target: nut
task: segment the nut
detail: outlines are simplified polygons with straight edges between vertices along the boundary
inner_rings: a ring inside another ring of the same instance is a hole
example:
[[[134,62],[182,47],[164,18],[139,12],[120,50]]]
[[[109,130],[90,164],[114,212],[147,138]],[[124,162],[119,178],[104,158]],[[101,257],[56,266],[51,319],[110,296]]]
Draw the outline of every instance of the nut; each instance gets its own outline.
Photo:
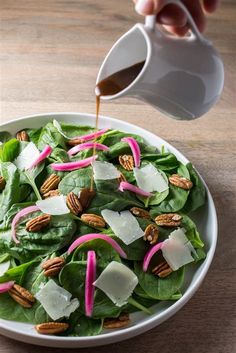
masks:
[[[169,177],[169,182],[174,185],[178,187],[186,190],[190,190],[193,186],[193,185],[192,181],[188,179],[177,174],[174,174]]]
[[[19,141],[29,141],[29,137],[26,131],[24,130],[17,132],[16,137]]]
[[[82,214],[81,216],[81,220],[85,223],[93,227],[104,228],[106,224],[103,218],[104,217],[99,216],[95,214]]]
[[[151,218],[149,212],[143,209],[136,207],[134,207],[130,209],[131,213],[136,216],[142,218],[146,219],[150,219]]]
[[[157,243],[159,232],[158,228],[157,226],[153,224],[149,224],[146,228],[145,230],[143,239],[146,241],[150,241],[149,242],[151,245]]]
[[[3,191],[6,185],[6,181],[1,175],[0,177],[0,192]]]
[[[61,333],[65,331],[69,328],[69,324],[65,323],[57,322],[47,322],[49,323],[44,323],[36,325],[35,328],[38,333],[42,334],[46,334],[50,335],[57,334]]]
[[[61,270],[65,264],[65,262],[64,258],[60,257],[54,257],[56,258],[49,259],[42,264],[41,266],[44,270],[44,275],[47,277],[52,277],[58,275]]]
[[[174,213],[167,213],[169,214],[164,214],[158,215],[155,219],[155,221],[158,226],[175,227],[180,226],[182,217],[181,215]]]
[[[87,209],[91,202],[94,197],[95,197],[96,193],[94,190],[90,190],[89,188],[83,188],[80,190],[79,199],[79,200],[82,206],[83,210]]]
[[[14,284],[12,288],[8,291],[9,294],[17,303],[26,308],[31,308],[33,305],[35,301],[35,299],[33,295],[27,290],[19,285],[15,284]]]
[[[83,209],[78,197],[77,196],[77,195],[72,192],[70,192],[67,196],[66,201],[67,205],[70,210],[74,215],[78,215],[78,214],[82,213]]]
[[[46,214],[42,214],[42,215],[36,217],[30,220],[26,223],[26,230],[30,232],[37,232],[41,230],[47,226],[50,223],[51,219],[51,215]]]
[[[61,179],[58,175],[54,174],[52,174],[45,180],[40,189],[41,194],[45,194],[52,190],[58,189],[57,188],[59,184]]]
[[[130,321],[129,314],[122,314],[117,318],[107,318],[105,319],[103,324],[103,328],[108,329],[124,328],[125,327],[128,325],[129,325]]]
[[[120,172],[120,176],[118,178],[119,183],[124,182],[128,181],[127,180],[123,174],[123,173]]]
[[[55,196],[59,196],[60,194],[59,190],[57,189],[53,190],[51,190],[44,194],[43,195],[44,199],[49,198]]]
[[[125,169],[129,171],[132,171],[134,167],[134,160],[132,155],[120,155],[119,158],[119,162],[121,166]]]
[[[73,138],[75,139],[71,139],[67,141],[67,145],[71,146],[75,146],[84,142],[84,141],[78,138]]]
[[[167,277],[170,273],[174,272],[173,271],[170,267],[166,261],[161,262],[160,264],[153,268],[152,273],[160,277],[161,278]]]

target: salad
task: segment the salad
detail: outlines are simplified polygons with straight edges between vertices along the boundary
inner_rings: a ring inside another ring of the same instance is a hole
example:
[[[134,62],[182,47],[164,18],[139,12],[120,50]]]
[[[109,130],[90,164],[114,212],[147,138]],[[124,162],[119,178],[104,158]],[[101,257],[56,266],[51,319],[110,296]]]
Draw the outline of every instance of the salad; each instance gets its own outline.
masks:
[[[26,129],[17,133],[15,138],[9,132],[0,132],[0,318],[34,324],[38,334],[55,334],[67,336],[90,336],[100,334],[104,329],[111,330],[132,325],[132,312],[142,311],[147,315],[152,314],[154,305],[162,301],[175,301],[182,297],[185,268],[194,265],[205,258],[204,244],[190,213],[205,203],[205,187],[191,164],[183,165],[173,153],[151,146],[140,136],[115,130],[103,129],[96,131],[93,127],[70,125],[53,120],[38,129]]]

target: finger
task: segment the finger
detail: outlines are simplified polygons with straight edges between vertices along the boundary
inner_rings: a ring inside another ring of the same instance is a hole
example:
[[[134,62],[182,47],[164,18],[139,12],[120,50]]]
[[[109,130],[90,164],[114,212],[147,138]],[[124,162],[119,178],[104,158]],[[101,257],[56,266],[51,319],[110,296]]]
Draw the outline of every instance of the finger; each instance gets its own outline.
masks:
[[[182,0],[182,1],[187,8],[192,17],[200,32],[203,32],[205,29],[206,25],[206,21],[205,16],[202,9],[200,1],[184,0]]]
[[[164,28],[169,32],[181,37],[185,36],[189,29],[188,25],[182,26],[184,27],[169,26],[163,25]]]
[[[206,12],[211,13],[215,11],[219,5],[220,1],[218,0],[203,0],[203,7]]]
[[[178,27],[182,27],[186,25],[187,19],[187,18],[185,14],[178,6],[171,4],[164,7],[164,8],[157,16],[157,22],[162,24],[165,25]]]
[[[132,0],[135,2],[135,10],[140,14],[145,16],[159,13],[164,6],[166,2],[166,0],[135,0],[137,1]]]

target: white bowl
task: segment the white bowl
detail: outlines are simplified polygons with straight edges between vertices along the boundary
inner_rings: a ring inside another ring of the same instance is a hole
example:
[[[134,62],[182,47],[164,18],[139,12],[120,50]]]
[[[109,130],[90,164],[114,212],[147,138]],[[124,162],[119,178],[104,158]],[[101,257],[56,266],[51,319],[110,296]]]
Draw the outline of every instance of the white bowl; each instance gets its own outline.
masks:
[[[33,344],[52,347],[67,348],[87,347],[103,345],[120,341],[136,336],[160,324],[172,316],[185,305],[197,290],[205,277],[213,258],[217,240],[217,218],[214,203],[210,192],[205,184],[207,192],[207,201],[205,205],[194,213],[192,216],[195,221],[205,243],[207,254],[206,259],[199,265],[189,266],[186,275],[185,283],[183,287],[183,294],[182,298],[175,302],[163,302],[154,306],[154,314],[150,316],[140,313],[132,314],[132,322],[130,326],[124,329],[112,331],[107,331],[98,336],[86,337],[68,337],[46,336],[37,334],[32,325],[3,320],[0,320],[0,333],[8,337],[21,341]],[[95,116],[90,114],[72,113],[49,113],[47,114],[30,116],[11,121],[0,126],[1,131],[7,130],[13,134],[24,128],[36,128],[44,125],[50,120],[55,119],[69,123],[74,123],[84,125],[95,125]],[[182,154],[167,142],[153,134],[141,128],[125,122],[107,117],[101,116],[99,123],[100,128],[107,127],[141,135],[148,143],[159,148],[164,145],[167,150],[174,153],[179,160],[186,164],[188,161]]]

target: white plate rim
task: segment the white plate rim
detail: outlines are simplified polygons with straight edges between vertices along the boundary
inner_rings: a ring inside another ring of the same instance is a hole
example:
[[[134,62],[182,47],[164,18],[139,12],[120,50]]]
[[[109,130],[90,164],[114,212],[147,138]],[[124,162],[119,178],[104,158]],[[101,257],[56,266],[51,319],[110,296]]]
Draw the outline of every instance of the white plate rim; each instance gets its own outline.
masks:
[[[117,342],[133,337],[146,331],[160,324],[168,319],[183,307],[191,298],[200,286],[208,271],[214,256],[217,242],[218,226],[217,215],[213,199],[208,187],[201,175],[198,172],[205,186],[210,210],[211,210],[213,220],[212,231],[212,241],[203,266],[195,282],[185,292],[182,297],[163,312],[158,314],[157,316],[146,320],[146,321],[124,329],[120,331],[115,331],[94,336],[74,337],[45,336],[41,335],[35,336],[35,334],[25,333],[19,333],[16,329],[12,328],[11,329],[4,327],[4,320],[0,320],[0,333],[8,337],[25,342],[27,337],[29,343],[45,346],[58,347],[70,347],[72,348],[97,346]],[[162,143],[164,145],[176,155],[178,159],[182,160],[184,163],[188,163],[189,161],[182,153],[169,143],[163,139],[149,131],[133,124],[117,119],[100,115],[100,124],[105,125],[112,128],[112,122],[116,124],[119,123],[128,129],[137,130],[135,133],[139,134],[142,136],[148,135]],[[75,112],[47,112],[49,113],[35,114],[16,118],[4,123],[0,123],[0,129],[6,130],[14,124],[20,125],[20,123],[35,118],[48,118],[48,120],[53,118],[64,121],[65,117],[84,117],[90,119],[90,120],[95,118],[94,114]]]

